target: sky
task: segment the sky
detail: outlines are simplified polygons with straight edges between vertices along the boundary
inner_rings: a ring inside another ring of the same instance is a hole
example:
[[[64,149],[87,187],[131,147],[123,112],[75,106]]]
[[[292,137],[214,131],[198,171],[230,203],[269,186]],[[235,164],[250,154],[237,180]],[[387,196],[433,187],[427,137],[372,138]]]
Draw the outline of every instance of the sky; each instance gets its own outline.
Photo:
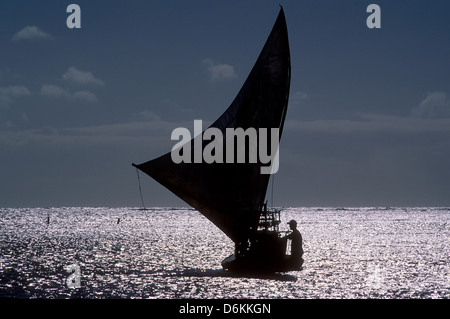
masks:
[[[193,130],[194,118],[211,123],[228,107],[246,79],[275,21],[281,4],[286,14],[292,61],[292,74],[288,112],[280,148],[280,167],[268,189],[268,204],[278,206],[450,206],[450,1],[313,0],[258,1],[254,0],[200,1],[37,1],[7,0],[0,3],[0,207],[97,206],[141,206],[136,170],[130,163],[141,163],[169,152],[176,142],[170,139],[171,131],[179,126]],[[140,173],[145,206],[187,206],[182,201],[149,177]],[[68,28],[66,8],[72,3],[79,4],[81,28]],[[381,28],[368,28],[366,8],[373,3],[379,5]]]

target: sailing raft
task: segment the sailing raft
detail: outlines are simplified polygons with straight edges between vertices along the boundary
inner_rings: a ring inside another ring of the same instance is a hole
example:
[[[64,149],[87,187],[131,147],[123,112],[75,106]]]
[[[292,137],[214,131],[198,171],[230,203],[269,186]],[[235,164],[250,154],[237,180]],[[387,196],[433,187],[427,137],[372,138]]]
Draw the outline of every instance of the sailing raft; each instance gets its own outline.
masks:
[[[278,227],[280,223],[280,211],[269,211],[264,203],[270,175],[261,173],[262,161],[239,163],[195,163],[195,161],[174,163],[170,152],[162,156],[141,164],[133,166],[146,173],[205,216],[227,235],[235,244],[235,254],[225,259],[222,263],[223,268],[235,271],[240,270],[282,272],[301,269],[302,258],[295,260],[286,254],[286,241],[282,237]],[[240,128],[244,130],[255,128],[257,132],[261,128],[277,128],[281,139],[288,103],[291,73],[290,55],[286,21],[282,7],[274,26],[255,64],[239,92],[229,107],[210,127],[218,129],[223,133],[229,128]],[[200,142],[203,150],[209,141],[200,140],[202,134],[189,141],[192,148]],[[223,152],[228,141],[225,137],[223,143]]]

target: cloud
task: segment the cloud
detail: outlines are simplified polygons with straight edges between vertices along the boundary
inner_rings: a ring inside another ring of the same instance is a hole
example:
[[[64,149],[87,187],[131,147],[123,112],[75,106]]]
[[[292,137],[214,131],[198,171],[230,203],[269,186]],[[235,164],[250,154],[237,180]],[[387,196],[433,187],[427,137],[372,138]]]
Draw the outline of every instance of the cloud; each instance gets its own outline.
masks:
[[[74,67],[70,67],[63,75],[63,79],[70,82],[83,85],[91,85],[104,86],[104,82],[100,79],[94,77],[94,76],[91,72],[83,71],[80,70]]]
[[[450,118],[444,118],[436,119],[392,116],[364,113],[357,113],[354,119],[332,120],[316,120],[310,121],[286,120],[285,129],[289,130],[322,133],[322,132],[335,134],[336,133],[349,133],[353,134],[364,133],[390,133],[397,132],[410,133],[429,132],[450,133]]]
[[[73,94],[73,98],[76,99],[89,102],[94,102],[98,101],[97,97],[94,93],[87,91],[78,91]]]
[[[78,100],[88,102],[97,102],[98,100],[96,94],[92,92],[87,90],[83,90],[75,91],[71,87],[70,83],[74,84],[85,85],[104,86],[104,82],[100,79],[95,77],[91,72],[86,71],[82,71],[74,67],[69,67],[62,77],[66,82],[70,82],[65,84],[70,88],[65,88],[57,85],[51,84],[46,84],[42,85],[40,92],[41,96],[53,98],[62,98]]]
[[[64,97],[69,97],[70,95],[70,93],[66,90],[58,86],[49,84],[44,84],[41,88],[40,93],[41,95],[55,98]]]
[[[426,132],[443,133],[447,134],[450,133],[450,100],[445,92],[428,92],[425,98],[421,101],[417,107],[413,108],[409,116],[396,116],[368,113],[354,113],[352,119],[303,121],[295,120],[286,120],[285,128],[296,131],[338,133],[351,133],[353,134],[370,132],[375,133],[392,132],[413,133]],[[298,103],[308,97],[305,93],[299,92],[293,93],[292,103]]]
[[[9,106],[12,102],[14,98],[16,98],[30,95],[31,93],[26,87],[22,86],[10,86],[6,87],[0,87],[0,108],[8,108]]]
[[[226,64],[218,64],[214,63],[212,59],[208,58],[202,61],[203,65],[205,65],[208,71],[210,80],[213,81],[217,81],[235,78],[237,75],[234,70],[234,67],[230,65]]]
[[[302,103],[304,101],[309,97],[307,93],[300,91],[294,92],[296,93],[291,94],[290,98],[290,102],[294,105],[298,105]]]
[[[97,96],[93,93],[85,90],[81,91],[77,91],[73,94],[68,90],[60,87],[56,85],[48,84],[44,84],[41,88],[40,93],[42,96],[54,98],[62,98],[79,100],[89,102],[97,102],[98,100]]]
[[[428,92],[426,97],[420,102],[418,106],[411,111],[411,116],[416,117],[427,118],[450,117],[450,100],[445,92]]]
[[[13,41],[28,40],[52,40],[54,39],[52,35],[35,26],[26,26],[26,27],[19,31],[14,35],[12,39]]]
[[[40,128],[21,130],[12,130],[13,125],[6,127],[9,123],[5,123],[5,131],[0,130],[0,147],[5,146],[35,145],[41,143],[48,145],[72,147],[77,145],[82,146],[95,145],[93,146],[110,145],[114,145],[114,147],[143,143],[152,145],[152,149],[157,149],[155,156],[164,152],[168,152],[175,143],[170,137],[173,130],[178,127],[188,127],[192,126],[192,122],[188,121],[180,122],[173,122],[161,120],[144,120],[146,121],[125,122],[121,123],[101,125],[81,127],[67,127],[55,129],[50,126],[44,126]]]
[[[22,86],[9,86],[7,87],[0,87],[0,94],[7,96],[16,97],[30,95],[30,92],[26,87]]]
[[[144,120],[155,121],[160,121],[161,119],[161,117],[153,112],[148,110],[144,111],[143,111],[137,114],[138,116],[143,118]]]

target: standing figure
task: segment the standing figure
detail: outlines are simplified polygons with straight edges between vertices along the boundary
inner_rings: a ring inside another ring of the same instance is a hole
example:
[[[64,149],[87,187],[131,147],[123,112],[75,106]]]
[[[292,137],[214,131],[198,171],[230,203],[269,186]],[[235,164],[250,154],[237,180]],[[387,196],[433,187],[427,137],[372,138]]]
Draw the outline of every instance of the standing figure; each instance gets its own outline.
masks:
[[[301,234],[297,228],[297,223],[294,219],[288,222],[288,223],[292,232],[283,238],[286,240],[291,240],[291,250],[290,263],[296,267],[300,268],[302,265],[304,260],[303,259],[302,236]]]

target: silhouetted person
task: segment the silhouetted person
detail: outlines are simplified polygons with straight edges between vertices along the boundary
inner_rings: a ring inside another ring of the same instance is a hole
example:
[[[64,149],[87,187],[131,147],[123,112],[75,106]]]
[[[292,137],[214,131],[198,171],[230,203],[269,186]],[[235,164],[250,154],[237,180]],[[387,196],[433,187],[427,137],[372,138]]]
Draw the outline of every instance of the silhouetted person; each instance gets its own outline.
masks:
[[[288,223],[292,232],[283,238],[286,239],[287,241],[287,239],[291,240],[291,253],[290,260],[293,264],[294,265],[300,267],[303,263],[303,258],[302,237],[298,229],[297,228],[297,223],[294,219],[288,222]]]

